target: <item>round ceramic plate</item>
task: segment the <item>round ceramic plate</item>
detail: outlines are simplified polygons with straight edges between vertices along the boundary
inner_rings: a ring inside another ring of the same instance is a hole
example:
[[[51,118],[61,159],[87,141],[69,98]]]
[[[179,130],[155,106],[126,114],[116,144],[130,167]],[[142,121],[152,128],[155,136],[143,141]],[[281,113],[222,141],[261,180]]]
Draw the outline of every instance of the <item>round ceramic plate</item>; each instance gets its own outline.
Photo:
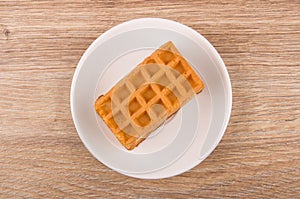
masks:
[[[220,56],[210,43],[202,36],[192,29],[179,23],[169,20],[153,18],[143,18],[129,21],[116,26],[104,33],[92,43],[81,58],[74,75],[71,90],[71,112],[78,134],[84,144],[94,157],[109,167],[119,172],[132,177],[152,179],[163,178],[177,175],[194,167],[206,158],[215,148],[221,139],[226,129],[230,116],[232,100],[232,94],[229,76],[225,66]],[[204,82],[205,88],[201,93],[197,95],[162,126],[152,133],[148,138],[132,151],[128,151],[121,145],[96,113],[93,106],[96,99],[99,95],[104,94],[135,67],[140,62],[167,41],[172,41],[178,49],[198,74]]]

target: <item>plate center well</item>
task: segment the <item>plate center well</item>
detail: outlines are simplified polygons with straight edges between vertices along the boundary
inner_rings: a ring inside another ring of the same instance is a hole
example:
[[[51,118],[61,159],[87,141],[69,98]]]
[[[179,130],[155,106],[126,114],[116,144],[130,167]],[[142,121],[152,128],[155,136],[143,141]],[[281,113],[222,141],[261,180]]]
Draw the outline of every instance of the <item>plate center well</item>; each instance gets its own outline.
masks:
[[[172,116],[162,125],[150,134],[146,140],[141,143],[138,147],[131,151],[127,151],[118,141],[110,130],[102,120],[97,115],[97,120],[100,127],[105,136],[108,141],[114,146],[120,150],[125,151],[129,153],[140,154],[147,154],[156,152],[161,150],[171,144],[176,137],[179,131],[182,121],[182,113],[181,108],[176,114]],[[122,54],[115,59],[111,61],[103,72],[100,76],[98,82],[95,92],[95,99],[100,95],[102,95],[109,91],[116,83],[124,77],[141,62],[155,50],[155,48],[143,48],[139,49],[136,49]]]

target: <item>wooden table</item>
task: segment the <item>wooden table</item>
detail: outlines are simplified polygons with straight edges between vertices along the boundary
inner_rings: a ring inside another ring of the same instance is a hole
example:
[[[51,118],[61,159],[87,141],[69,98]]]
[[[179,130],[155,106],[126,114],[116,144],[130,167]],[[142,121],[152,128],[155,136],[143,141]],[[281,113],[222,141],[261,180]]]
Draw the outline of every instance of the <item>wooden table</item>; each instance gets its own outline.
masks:
[[[121,198],[148,197],[192,198],[196,197],[213,198],[228,197],[251,198],[300,198],[300,13],[300,0],[282,1],[229,1],[174,1],[91,1],[71,0],[56,1],[0,0],[0,170],[0,198],[87,198],[96,196]],[[96,160],[83,145],[77,134],[70,115],[69,95],[72,77],[79,59],[91,42],[108,29],[122,22],[139,17],[159,17],[175,20],[191,27],[203,34],[219,51],[228,69],[231,78],[233,90],[233,106],[231,119],[225,135],[216,150],[202,163],[193,169],[179,176],[160,180],[143,180],[127,177],[113,171]]]

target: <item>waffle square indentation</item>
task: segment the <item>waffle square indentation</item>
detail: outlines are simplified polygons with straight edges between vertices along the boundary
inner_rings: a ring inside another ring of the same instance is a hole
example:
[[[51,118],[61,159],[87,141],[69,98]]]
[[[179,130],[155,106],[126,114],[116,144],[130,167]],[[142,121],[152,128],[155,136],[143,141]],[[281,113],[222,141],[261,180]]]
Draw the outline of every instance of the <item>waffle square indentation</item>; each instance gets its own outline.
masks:
[[[151,119],[149,115],[145,110],[144,112],[135,119],[135,121],[137,124],[138,125],[144,127],[148,125],[149,123],[150,125]]]
[[[152,85],[147,85],[145,89],[141,92],[141,95],[147,104],[156,94],[153,90],[151,86]]]

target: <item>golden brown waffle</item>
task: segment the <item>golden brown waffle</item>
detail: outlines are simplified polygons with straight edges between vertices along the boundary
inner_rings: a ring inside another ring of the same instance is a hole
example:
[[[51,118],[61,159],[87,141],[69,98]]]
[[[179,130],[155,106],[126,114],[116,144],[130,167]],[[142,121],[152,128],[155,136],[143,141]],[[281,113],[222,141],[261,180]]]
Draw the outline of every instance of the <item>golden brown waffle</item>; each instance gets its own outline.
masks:
[[[104,95],[99,96],[95,103],[95,110],[100,116],[123,146],[129,150],[133,149],[147,137],[151,132],[157,128],[168,118],[177,111],[197,93],[201,92],[204,88],[204,84],[195,72],[187,62],[180,54],[172,42],[167,42],[148,57],[125,77],[116,84],[109,92]]]

